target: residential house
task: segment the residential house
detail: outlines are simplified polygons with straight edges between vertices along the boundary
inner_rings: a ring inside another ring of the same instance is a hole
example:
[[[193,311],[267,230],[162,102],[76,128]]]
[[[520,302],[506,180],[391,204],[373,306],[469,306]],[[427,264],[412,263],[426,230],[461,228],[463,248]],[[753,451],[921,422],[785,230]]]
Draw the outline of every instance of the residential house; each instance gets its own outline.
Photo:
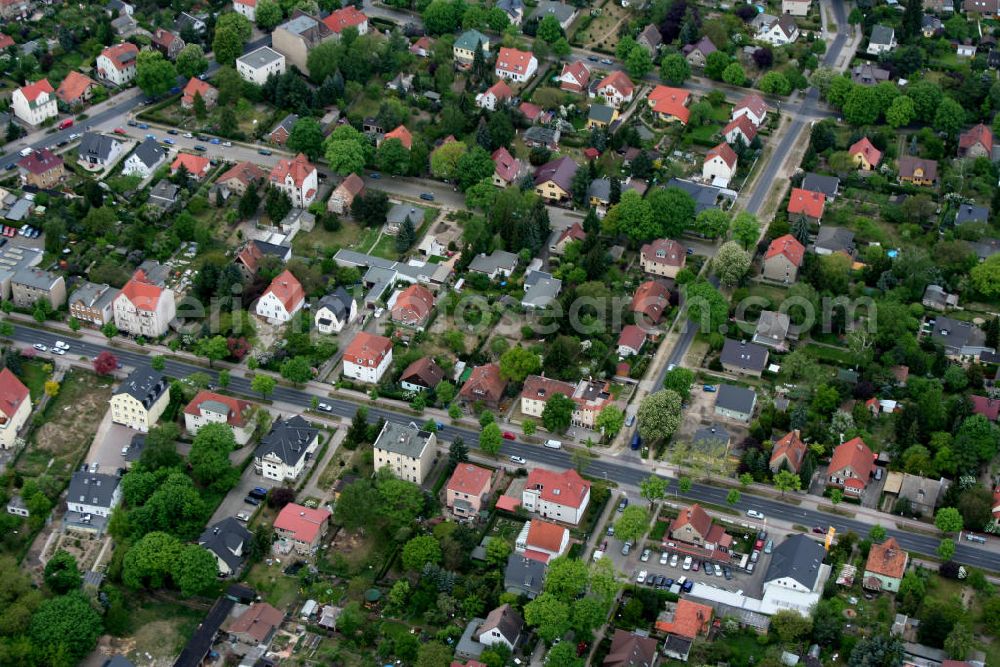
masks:
[[[256,10],[257,0],[234,0],[233,5],[233,10],[242,15],[251,23],[256,23]]]
[[[579,475],[573,468],[558,473],[544,468],[534,468],[529,472],[522,494],[521,503],[526,511],[538,514],[542,517],[574,525],[578,524],[585,512],[590,499],[590,483]]]
[[[690,92],[683,89],[659,85],[650,92],[647,98],[647,104],[658,119],[664,122],[679,122],[686,125],[691,113],[687,107],[690,100]]]
[[[624,71],[615,70],[599,82],[593,92],[592,96],[603,98],[608,105],[618,108],[633,102],[636,86]]]
[[[136,77],[136,64],[139,51],[134,44],[127,42],[105,48],[98,56],[95,63],[98,76],[103,79],[119,87],[129,84]]]
[[[29,155],[18,160],[17,165],[21,184],[34,186],[41,189],[47,189],[54,188],[65,176],[64,160],[47,148],[43,148],[33,152]]]
[[[766,120],[767,114],[767,105],[764,99],[759,95],[755,93],[749,93],[739,100],[733,108],[731,118],[735,120],[745,115],[758,129]]]
[[[719,385],[714,412],[716,416],[742,422],[749,423],[755,409],[757,397],[754,390],[723,383]]]
[[[542,416],[547,401],[556,394],[560,394],[567,398],[571,399],[576,388],[573,384],[542,376],[534,375],[529,375],[525,379],[520,397],[520,411],[526,416],[538,418]]]
[[[122,170],[123,175],[133,175],[144,179],[149,178],[166,159],[167,153],[155,139],[147,138],[140,143],[124,162]]]
[[[456,515],[460,517],[474,517],[479,514],[488,498],[492,482],[493,471],[467,462],[462,462],[457,465],[446,487],[446,506]]]
[[[156,423],[170,401],[169,383],[164,375],[148,366],[140,366],[133,371],[115,390],[110,400],[112,421],[144,433],[148,432]]]
[[[827,485],[843,489],[844,493],[856,497],[861,497],[864,491],[875,466],[873,453],[859,436],[841,444],[835,448],[828,469],[828,476]]]
[[[230,192],[239,196],[244,196],[250,184],[254,184],[259,188],[268,176],[256,163],[245,161],[236,164],[224,173],[217,179],[216,183],[226,187]]]
[[[192,435],[196,434],[202,426],[213,423],[226,424],[233,433],[235,441],[239,447],[247,444],[253,435],[255,426],[254,407],[252,403],[207,390],[202,390],[184,407],[185,430]]]
[[[41,269],[37,267],[20,267],[15,270],[10,280],[10,285],[13,304],[20,308],[32,308],[38,303],[43,300],[49,303],[53,310],[61,308],[66,301],[67,294],[65,280],[62,275]]]
[[[88,131],[83,134],[78,147],[78,165],[91,172],[101,171],[113,165],[125,149],[125,143],[111,136]]]
[[[524,629],[524,621],[518,612],[509,604],[503,604],[490,612],[485,620],[476,631],[475,638],[480,645],[487,647],[502,645],[512,652],[518,646]]]
[[[305,209],[309,207],[315,199],[318,189],[318,173],[316,167],[308,160],[304,154],[300,153],[292,160],[280,159],[270,173],[270,182],[272,186],[285,192],[294,207]]]
[[[494,6],[500,9],[504,12],[511,24],[515,26],[520,26],[524,16],[524,5],[523,0],[498,0]]]
[[[357,301],[340,285],[335,291],[324,296],[315,306],[314,317],[317,330],[323,334],[333,334],[341,332],[345,325],[356,320],[357,316]]]
[[[683,245],[671,239],[658,239],[642,246],[640,253],[640,264],[644,272],[655,275],[674,279],[679,271],[684,268],[686,261],[686,251]]]
[[[494,111],[508,104],[513,97],[513,91],[502,79],[494,84],[483,93],[477,95],[475,102],[477,107],[491,111]]]
[[[284,613],[264,602],[253,602],[245,611],[228,623],[225,629],[229,635],[234,652],[238,655],[244,655],[250,653],[252,649],[261,646],[265,647],[269,646],[284,619]]]
[[[547,568],[547,564],[538,560],[532,559],[516,553],[511,553],[508,558],[504,574],[504,590],[519,595],[523,595],[529,599],[533,599],[541,593]]]
[[[890,77],[890,72],[871,63],[862,63],[851,68],[851,78],[852,82],[858,85],[869,86],[874,86],[880,83],[888,81]]]
[[[720,362],[726,371],[740,375],[751,375],[760,377],[767,364],[769,353],[767,348],[752,342],[740,341],[726,338],[720,356]]]
[[[83,470],[72,473],[66,497],[67,511],[64,517],[64,523],[66,527],[102,534],[114,509],[120,504],[121,496],[120,477],[114,475],[90,472]]]
[[[996,352],[996,350],[987,346],[985,333],[974,324],[953,319],[948,317],[937,316],[931,331],[931,336],[934,341],[942,345],[947,356],[953,358],[960,359],[964,357],[978,357],[983,351]]]
[[[558,79],[562,90],[577,93],[582,93],[587,90],[590,77],[590,70],[583,61],[577,61],[564,64],[562,71]]]
[[[322,21],[333,34],[338,36],[342,34],[343,30],[347,28],[354,28],[360,36],[368,33],[369,27],[368,17],[361,11],[353,5],[345,5],[344,7],[334,10],[326,17]]]
[[[525,292],[521,300],[522,307],[529,309],[539,309],[549,307],[555,300],[561,291],[562,281],[553,277],[548,273],[540,271],[529,271],[525,278]]]
[[[714,551],[718,551],[724,554],[728,552],[733,542],[733,538],[726,532],[722,525],[715,524],[707,512],[696,503],[680,511],[678,515],[672,520],[668,529],[668,533],[671,539]]]
[[[492,179],[492,183],[498,187],[506,187],[517,182],[526,172],[525,164],[519,160],[513,157],[506,147],[500,147],[493,152],[492,157],[495,166],[495,170]]]
[[[589,107],[586,129],[605,129],[610,127],[613,122],[617,119],[618,113],[616,109],[610,106],[599,104],[593,104]]]
[[[849,149],[848,153],[856,167],[863,171],[870,171],[876,168],[881,160],[882,152],[876,148],[866,136],[851,145]]]
[[[800,430],[795,429],[785,435],[774,443],[768,467],[775,473],[786,467],[796,474],[801,470],[808,448],[801,436]]]
[[[958,304],[959,298],[958,294],[948,294],[941,286],[932,284],[927,286],[923,295],[922,304],[926,307],[936,311],[943,312],[950,308],[956,308]]]
[[[975,395],[971,395],[969,398],[972,404],[972,413],[984,416],[988,421],[996,421],[1000,415],[1000,399]]]
[[[98,85],[92,78],[74,70],[69,72],[55,92],[57,100],[70,108],[76,108],[91,100]]]
[[[409,51],[416,56],[424,58],[430,57],[433,42],[429,36],[421,36],[410,46]]]
[[[404,203],[400,203],[392,206],[386,217],[386,222],[383,228],[383,233],[394,236],[399,234],[400,230],[408,221],[415,230],[419,228],[423,218],[423,210],[409,204]]]
[[[790,317],[785,313],[773,311],[762,311],[752,340],[757,344],[767,346],[779,351],[787,350],[786,341],[789,335],[790,323]]]
[[[18,19],[22,20],[26,19],[30,16],[34,6],[31,0],[3,0],[0,4],[0,18],[12,23],[16,23]]]
[[[624,326],[618,338],[617,347],[617,352],[619,357],[623,357],[635,356],[639,354],[646,340],[646,335],[644,329],[632,324]]]
[[[864,572],[863,586],[868,590],[898,592],[900,585],[908,564],[908,552],[901,548],[894,537],[890,537],[885,542],[872,544],[869,553]]]
[[[180,198],[180,188],[166,179],[162,179],[150,190],[148,202],[151,209],[156,209],[160,214],[172,210],[177,204]]]
[[[28,420],[31,414],[32,408],[29,390],[8,367],[0,371],[0,448],[6,450],[14,447],[20,430]]]
[[[453,58],[460,67],[470,67],[474,61],[476,49],[479,48],[486,57],[490,50],[490,39],[482,33],[474,29],[463,32],[455,41],[453,47]]]
[[[637,44],[641,46],[655,56],[662,42],[662,36],[657,26],[649,24],[642,30],[636,38]]]
[[[658,325],[670,306],[670,292],[662,283],[651,280],[640,284],[633,297],[631,304],[631,310],[637,317],[644,317],[647,324]]]
[[[80,322],[102,327],[106,324],[113,321],[113,302],[118,293],[117,289],[112,288],[106,284],[97,284],[84,281],[78,284],[68,300],[69,314]]]
[[[204,19],[208,18],[207,14],[201,13],[196,16],[183,11],[177,17],[173,26],[174,30],[180,34],[189,31],[196,35],[200,36],[205,33],[207,26]]]
[[[272,425],[270,430],[261,440],[254,453],[254,471],[264,478],[280,482],[299,479],[312,455],[316,450],[320,442],[319,429],[312,427],[300,414],[287,419],[278,418]]]
[[[283,146],[287,141],[295,124],[298,120],[299,116],[296,114],[288,114],[268,133],[267,138],[268,142],[276,145]]]
[[[162,53],[164,57],[171,61],[175,60],[177,56],[186,45],[183,39],[173,32],[163,28],[157,28],[153,33],[151,40],[153,47]]]
[[[282,263],[287,262],[291,256],[291,248],[287,246],[274,244],[261,241],[251,240],[246,243],[236,256],[235,263],[248,281],[257,275],[261,260],[267,257],[273,257]]]
[[[703,179],[719,187],[727,187],[730,181],[736,175],[738,159],[736,153],[727,143],[723,142],[708,151],[703,163]]]
[[[236,59],[236,70],[244,80],[261,86],[265,84],[270,76],[279,76],[286,71],[286,57],[281,53],[267,46],[263,46]]]
[[[569,27],[578,14],[578,10],[576,7],[560,1],[554,0],[540,0],[535,10],[531,15],[531,18],[536,19],[540,22],[544,17],[549,16],[555,17],[563,31],[567,32]]]
[[[990,158],[993,152],[994,144],[993,134],[990,128],[981,123],[960,134],[958,145],[958,155],[961,157],[973,158],[982,157]]]
[[[763,264],[763,276],[770,280],[788,283],[796,282],[797,273],[803,262],[805,251],[805,247],[789,233],[773,240],[770,244],[765,254]]]
[[[827,552],[822,543],[805,534],[795,534],[780,542],[774,549],[764,580],[764,588],[779,588],[802,593],[811,593],[821,589],[825,579],[824,572],[829,567],[822,565]]]
[[[171,175],[176,175],[183,167],[189,178],[193,178],[196,180],[201,180],[207,176],[211,168],[211,163],[209,158],[199,155],[188,153],[179,152],[170,167]]]
[[[782,14],[789,14],[798,17],[803,17],[807,16],[811,5],[811,0],[782,0]]]
[[[272,324],[281,324],[289,321],[305,305],[305,294],[301,284],[290,271],[286,270],[274,278],[257,302],[255,309],[257,316],[265,319]]]
[[[911,510],[924,516],[933,516],[939,500],[949,487],[949,481],[945,478],[932,479],[906,473],[888,472],[883,488],[883,492],[888,499],[906,499],[910,502]],[[995,518],[997,512],[996,503],[995,497],[993,513]]]
[[[697,43],[685,45],[682,50],[684,56],[691,67],[699,69],[704,68],[708,57],[710,55],[718,50],[709,37],[703,36]]]
[[[360,331],[356,335],[345,350],[343,356],[344,376],[364,383],[375,384],[379,382],[392,361],[392,344],[388,338]]]
[[[899,158],[898,163],[898,177],[900,182],[921,186],[932,186],[936,185],[938,176],[937,174],[938,168],[937,161],[933,160],[918,158],[906,155]]]
[[[444,371],[431,357],[424,357],[411,363],[402,373],[400,377],[400,384],[405,391],[420,392],[434,389],[444,378]]]
[[[352,173],[347,176],[334,190],[328,202],[327,210],[342,215],[349,213],[354,200],[358,196],[363,194],[365,185],[363,179],[356,174]]]
[[[929,14],[923,14],[921,24],[921,31],[924,37],[929,39],[939,35],[944,31],[944,23],[936,16]]]
[[[1000,17],[1000,4],[994,0],[964,0],[962,7],[963,11],[971,15],[976,15],[982,18],[995,18]]]
[[[658,642],[655,638],[649,637],[647,633],[632,632],[622,629],[616,629],[612,639],[611,647],[603,662],[603,667],[656,667],[659,656],[657,649]]]
[[[272,42],[271,47],[284,56],[287,64],[296,66],[299,70],[308,75],[308,55],[310,51],[320,44],[331,39],[335,36],[326,24],[300,10],[292,12],[291,18],[274,29],[271,36]]]
[[[708,635],[712,623],[713,607],[706,604],[697,603],[687,598],[682,598],[676,602],[666,602],[655,623],[656,630],[667,635],[663,647],[663,653],[667,657],[686,662],[692,645],[699,635]]]
[[[498,78],[511,80],[517,83],[526,83],[538,69],[538,59],[529,51],[522,51],[514,48],[502,47],[497,57],[495,67],[495,74]]]
[[[834,226],[822,226],[817,235],[814,247],[816,254],[820,255],[843,254],[853,258],[855,252],[854,237],[854,233],[846,228]]]
[[[382,136],[382,141],[397,139],[409,151],[412,147],[413,140],[411,133],[403,124]]]
[[[545,563],[564,554],[569,549],[570,534],[568,529],[559,525],[539,519],[534,519],[525,523],[515,541],[515,552],[527,558]]]
[[[131,15],[121,15],[111,21],[111,26],[114,34],[121,38],[125,38],[134,35],[138,30],[138,24],[135,18]]]
[[[535,192],[544,199],[551,202],[562,202],[572,197],[572,182],[579,166],[571,157],[564,156],[555,159],[541,166],[536,170],[533,181]]]
[[[156,338],[164,334],[176,313],[174,292],[151,280],[141,267],[115,297],[113,305],[114,322],[119,331],[135,336],[143,336],[149,338]]]
[[[196,77],[192,77],[185,86],[182,93],[181,103],[182,108],[189,109],[194,107],[196,97],[200,96],[204,104],[206,109],[211,109],[216,106],[218,99],[218,90],[210,84]]]
[[[212,525],[208,526],[198,539],[198,544],[214,555],[216,559],[219,575],[225,577],[238,576],[241,572],[246,558],[249,554],[253,535],[240,521],[233,517],[227,517]]]
[[[783,14],[780,18],[772,17],[773,21],[764,22],[761,26],[756,35],[757,40],[765,42],[774,46],[784,46],[795,42],[799,35],[799,30],[794,18],[789,14]]]
[[[736,117],[724,127],[722,133],[727,143],[734,145],[739,141],[748,146],[752,143],[758,132],[757,128],[748,114],[743,114]]]
[[[825,205],[826,196],[822,193],[810,191],[800,188],[793,188],[787,208],[789,220],[794,221],[804,219],[812,223],[817,224],[821,221]]]
[[[536,125],[533,125],[524,131],[522,137],[525,144],[528,148],[543,147],[553,151],[558,150],[561,131],[557,128],[544,127]]]
[[[279,513],[273,524],[274,533],[279,539],[288,543],[300,554],[305,555],[315,553],[328,528],[331,515],[329,510],[319,508],[315,509],[302,506],[295,503],[288,503]]]
[[[461,401],[470,404],[480,402],[488,408],[495,410],[499,408],[507,382],[501,377],[498,363],[491,363],[474,367],[469,378],[465,381],[458,394]]]
[[[585,240],[586,235],[580,223],[574,222],[572,225],[553,235],[554,241],[550,243],[549,249],[552,254],[561,256],[565,251],[569,243]],[[594,184],[591,183],[592,189]]]
[[[880,24],[878,24],[872,27],[871,34],[866,52],[870,55],[877,56],[881,54],[890,52],[895,48],[896,44],[894,29],[890,27]]]
[[[956,213],[955,222],[956,226],[972,223],[987,224],[990,210],[987,207],[974,204],[964,204],[960,204]]]
[[[437,436],[433,432],[421,430],[412,425],[402,425],[391,422],[386,422],[374,444],[374,467],[376,472],[387,467],[397,478],[421,485],[432,468],[436,453]]]
[[[422,330],[429,319],[434,306],[434,295],[427,288],[417,284],[411,284],[397,295],[394,303],[391,308],[391,320],[398,325]]]

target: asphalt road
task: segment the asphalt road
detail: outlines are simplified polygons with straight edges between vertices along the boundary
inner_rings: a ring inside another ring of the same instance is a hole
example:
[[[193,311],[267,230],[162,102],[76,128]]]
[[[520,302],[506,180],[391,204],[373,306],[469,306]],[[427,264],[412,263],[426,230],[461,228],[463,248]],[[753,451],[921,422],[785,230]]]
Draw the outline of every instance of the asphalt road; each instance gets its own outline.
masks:
[[[841,533],[850,530],[866,536],[871,524],[789,505],[779,501],[743,493],[738,510],[755,509],[770,517],[807,526],[832,525]],[[645,463],[626,465],[621,462],[597,459],[586,468],[589,475],[634,487],[651,474]],[[504,440],[502,457],[518,455],[538,464],[560,469],[573,468],[569,453],[564,450],[555,450],[536,445]],[[315,395],[331,406],[333,415],[352,418],[358,408],[354,402],[278,385],[270,399],[307,408]],[[73,339],[70,357],[84,356],[93,357],[103,350],[110,350],[124,365],[133,367],[148,363],[148,356],[139,353]],[[959,562],[994,571],[1000,571],[1000,554],[962,543],[957,545],[955,559]],[[918,553],[932,555],[936,553],[939,539],[889,528],[888,534],[896,538],[903,548]],[[50,347],[59,336],[15,323],[13,339],[26,347],[39,342]],[[727,489],[695,484],[685,498],[726,506]],[[460,436],[469,446],[478,446],[478,431],[446,425],[439,433],[442,440],[449,442]],[[406,424],[415,419],[409,415],[399,414],[372,404],[368,409],[368,417],[373,421],[382,418],[395,423]],[[216,375],[200,366],[168,360],[165,371],[170,376],[183,378],[196,371]],[[228,390],[254,398],[248,379],[233,376]],[[676,484],[670,479],[669,491],[677,493]]]

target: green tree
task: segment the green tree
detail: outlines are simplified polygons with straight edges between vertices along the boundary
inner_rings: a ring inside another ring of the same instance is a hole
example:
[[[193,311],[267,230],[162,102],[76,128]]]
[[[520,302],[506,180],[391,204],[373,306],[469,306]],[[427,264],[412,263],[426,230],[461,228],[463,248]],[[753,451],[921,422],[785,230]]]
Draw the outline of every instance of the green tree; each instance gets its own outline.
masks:
[[[584,659],[578,656],[575,648],[572,642],[561,642],[551,648],[546,655],[545,660],[545,667],[583,667],[584,663]],[[574,619],[576,615],[576,609],[574,609]]]
[[[899,128],[910,124],[913,120],[916,114],[916,110],[913,100],[907,96],[903,95],[895,98],[885,112],[885,118],[888,125],[894,128]]]
[[[774,629],[778,637],[783,643],[790,644],[798,641],[807,635],[812,631],[812,620],[793,610],[780,610],[771,617],[771,628]]]
[[[438,542],[433,536],[426,535],[412,538],[403,546],[402,557],[403,564],[409,571],[420,572],[427,563],[439,563],[442,557],[441,547]]]
[[[730,505],[735,505],[739,503],[741,499],[741,492],[736,489],[731,489],[727,494],[727,503]]]
[[[251,389],[255,392],[259,393],[261,397],[266,399],[274,390],[276,385],[276,380],[269,375],[258,373],[253,378],[251,381]]]
[[[741,65],[737,62],[733,62],[726,67],[722,74],[722,79],[724,82],[734,86],[742,86],[746,80],[746,75]]]
[[[801,479],[799,475],[787,470],[782,470],[774,475],[773,480],[775,488],[781,492],[782,498],[789,491],[796,491],[801,489]]]
[[[973,287],[979,292],[989,299],[994,299],[1000,295],[1000,255],[993,255],[970,270],[970,276]]]
[[[542,415],[542,422],[546,429],[554,433],[564,433],[569,427],[571,422],[572,414],[575,409],[575,402],[571,399],[560,393],[556,393],[549,398],[545,403]]]
[[[459,161],[466,152],[467,148],[466,143],[459,141],[454,141],[443,144],[431,153],[430,162],[431,172],[434,177],[445,180],[457,180],[459,176]]]
[[[166,360],[164,355],[154,355],[150,360],[150,364],[153,370],[161,372],[165,369]]]
[[[962,105],[950,97],[944,97],[941,101],[934,116],[933,127],[936,131],[943,133],[951,139],[955,138],[965,125],[965,111]]]
[[[642,46],[636,45],[629,53],[625,61],[626,68],[629,74],[633,79],[640,80],[644,78],[653,68],[653,61],[650,52]]]
[[[692,481],[690,477],[684,476],[678,479],[678,486],[681,493],[687,493],[691,491],[692,485]]]
[[[495,170],[495,165],[489,152],[477,145],[460,156],[457,165],[459,186],[462,190],[466,190],[482,180],[491,178]]]
[[[760,80],[759,85],[760,90],[765,93],[783,96],[791,93],[792,87],[786,76],[780,72],[772,70],[765,74]]]
[[[346,125],[338,128],[327,138],[324,148],[324,154],[332,170],[336,173],[343,176],[352,173],[361,174],[373,149],[363,134]],[[350,131],[340,132],[345,128]],[[357,137],[351,135],[356,133]]]
[[[181,552],[172,572],[172,578],[184,597],[204,594],[211,590],[218,580],[218,568],[216,556],[200,545],[187,545]]]
[[[886,539],[887,533],[886,529],[880,525],[877,524],[871,528],[869,532],[869,539],[874,543],[881,543]]]
[[[630,504],[621,514],[614,524],[615,536],[624,541],[636,542],[645,534],[649,527],[649,523],[650,519],[648,511],[644,508],[636,504]]]
[[[660,225],[654,221],[653,212],[649,201],[633,190],[623,192],[618,204],[612,206],[601,224],[607,233],[614,234],[624,233],[637,242],[645,242],[660,236]]]
[[[44,570],[44,582],[54,593],[62,595],[79,588],[82,583],[82,576],[77,565],[76,558],[66,551],[61,549],[53,554],[46,564]]]
[[[937,549],[937,554],[942,560],[947,561],[951,559],[954,555],[956,548],[955,542],[949,538],[945,538],[941,540]]]
[[[376,163],[379,169],[388,173],[395,175],[403,175],[407,173],[409,169],[410,159],[410,152],[403,144],[401,140],[393,138],[383,141],[376,151]]]
[[[735,241],[729,241],[722,245],[717,252],[712,265],[715,272],[719,277],[724,285],[732,287],[737,285],[746,277],[751,265],[751,255],[746,251]]]
[[[563,32],[558,20],[554,15],[545,15],[538,23],[536,32],[536,36],[551,45],[563,36]]]
[[[416,667],[448,667],[451,661],[453,650],[442,642],[438,641],[431,641],[421,645],[418,651],[417,659],[415,663]],[[434,0],[434,2],[439,2],[443,0]]]
[[[234,12],[229,12],[221,14],[217,19],[212,47],[216,62],[224,65],[233,65],[236,59],[242,55],[245,43],[250,37],[252,30],[252,26],[246,18]]]
[[[651,192],[648,198],[653,217],[659,224],[658,237],[678,238],[687,228],[693,224],[695,217],[695,202],[691,195],[678,187],[669,187],[664,189],[656,189]]]
[[[228,490],[236,481],[239,472],[230,464],[229,455],[236,447],[235,437],[231,428],[226,423],[212,423],[201,426],[195,435],[188,459],[192,469],[192,475],[201,484],[222,491]]]
[[[957,508],[951,507],[942,507],[937,512],[935,516],[935,526],[945,534],[953,534],[962,531],[963,527],[963,520],[961,514]]]
[[[731,59],[729,55],[723,51],[717,50],[707,56],[704,71],[705,76],[716,81],[721,80],[723,73],[730,63]]]
[[[724,296],[707,281],[699,280],[698,282],[690,283],[684,286],[685,302],[687,306],[687,319],[700,327],[702,333],[707,334],[718,332],[728,320],[729,305]]]
[[[661,62],[660,76],[668,84],[674,86],[680,86],[690,77],[691,73],[690,66],[684,56],[678,53],[674,53],[664,57]]]
[[[493,539],[487,544],[485,558],[488,565],[495,567],[501,567],[505,565],[511,552],[511,548],[509,543],[502,539]]]
[[[502,443],[503,438],[499,426],[495,423],[490,423],[484,427],[480,433],[479,440],[480,449],[486,454],[490,456],[495,456],[499,453]]]
[[[639,426],[639,432],[643,439],[649,441],[665,440],[669,439],[680,425],[681,398],[675,391],[665,389],[648,395],[642,400],[637,415]]]
[[[544,592],[524,606],[524,617],[526,622],[537,629],[538,634],[544,641],[551,642],[563,636],[570,628],[570,606],[549,592]]]
[[[613,405],[608,405],[599,412],[595,420],[595,427],[606,437],[614,437],[623,428],[625,417],[624,412],[619,408]]]
[[[133,589],[145,587],[155,589],[164,587],[169,580],[175,563],[178,559],[183,547],[177,538],[164,532],[153,531],[147,534],[130,548],[126,553],[123,561],[122,578],[123,583]]]
[[[668,483],[666,479],[656,475],[651,475],[640,482],[640,493],[642,497],[652,504],[659,500],[662,500],[665,496]]]
[[[728,213],[717,208],[707,208],[696,216],[694,230],[710,239],[721,237],[728,229],[730,224],[730,218]]]
[[[690,397],[691,388],[695,378],[694,372],[681,366],[677,366],[665,374],[663,388],[671,390],[678,394],[684,402]]]
[[[746,211],[742,211],[736,215],[733,221],[731,231],[733,239],[737,241],[747,250],[756,243],[760,233],[760,223],[754,215]]]
[[[581,560],[564,556],[560,556],[550,561],[545,581],[544,591],[553,595],[560,600],[571,605],[576,598],[585,592],[588,582],[588,571],[587,564]]]
[[[537,374],[542,369],[542,362],[538,354],[518,345],[507,350],[500,357],[499,364],[501,377],[506,380],[523,383],[527,376]]]
[[[950,632],[945,639],[944,644],[944,649],[952,659],[961,661],[966,659],[969,653],[975,647],[975,638],[968,624],[960,621],[955,623]]]
[[[151,97],[160,97],[176,85],[177,73],[173,63],[165,59],[160,52],[153,50],[144,50],[139,52],[136,63],[136,83],[145,94]]]
[[[286,146],[290,151],[303,153],[312,160],[318,160],[324,152],[324,136],[319,121],[310,117],[303,117],[296,121],[286,142]]]
[[[197,44],[188,44],[179,52],[175,60],[175,66],[178,74],[183,77],[188,78],[196,77],[204,73],[208,67],[208,61],[201,46]]]
[[[281,22],[283,15],[281,8],[278,3],[271,0],[259,0],[256,5],[255,17],[258,27],[264,31],[270,33]]]
[[[856,126],[868,125],[877,122],[880,112],[878,93],[873,86],[854,86],[848,95],[843,107],[844,119],[849,123]]]
[[[229,355],[229,350],[226,338],[220,335],[217,335],[210,338],[202,338],[197,341],[195,345],[195,353],[208,359],[210,368],[212,368],[215,361],[221,360]]]
[[[283,378],[295,384],[303,385],[313,378],[312,367],[308,358],[304,356],[296,356],[284,360],[281,364],[280,369],[280,373]]]
[[[31,617],[27,630],[38,664],[59,665],[76,665],[93,650],[102,631],[102,619],[85,596],[77,592],[44,600]]]

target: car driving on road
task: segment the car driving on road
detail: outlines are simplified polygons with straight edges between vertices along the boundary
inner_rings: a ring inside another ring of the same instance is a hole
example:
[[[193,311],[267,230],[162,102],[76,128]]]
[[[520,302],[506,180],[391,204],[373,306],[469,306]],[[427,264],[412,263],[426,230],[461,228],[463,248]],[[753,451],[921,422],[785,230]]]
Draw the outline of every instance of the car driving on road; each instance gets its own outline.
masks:
[[[527,463],[525,458],[518,456],[510,456],[509,460],[513,463],[520,465],[524,465]]]

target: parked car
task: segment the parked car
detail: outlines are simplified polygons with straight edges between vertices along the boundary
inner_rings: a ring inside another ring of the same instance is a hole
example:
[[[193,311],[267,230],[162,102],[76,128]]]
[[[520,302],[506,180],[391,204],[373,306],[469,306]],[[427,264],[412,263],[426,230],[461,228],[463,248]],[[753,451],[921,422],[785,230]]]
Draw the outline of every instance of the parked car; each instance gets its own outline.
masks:
[[[209,140],[209,144],[216,145],[220,145],[222,141],[218,138],[214,137]]]
[[[748,573],[752,573],[754,571],[755,567],[755,563],[753,562],[749,562],[746,566],[746,570]]]
[[[703,387],[703,391],[711,393],[716,392],[716,387],[712,385],[704,385]]]
[[[670,559],[669,564],[672,567],[676,567],[678,563],[679,558],[677,554],[676,553],[671,555]]]
[[[612,537],[614,536],[614,526],[613,524],[609,524],[606,532],[607,536]]]
[[[189,139],[194,137],[193,136],[192,133],[188,132],[187,132],[182,135],[182,136]]]
[[[112,130],[116,134],[123,135],[127,134],[124,128],[119,127]]]
[[[206,147],[202,145],[198,144],[200,145],[196,145],[192,148],[196,151],[203,152],[207,151]]]
[[[432,193],[422,193],[418,196],[421,200],[430,201],[434,201],[435,197]]]
[[[767,554],[771,554],[773,549],[773,540],[769,539],[766,543],[764,549],[764,553]]]
[[[757,563],[759,559],[760,554],[760,550],[755,550],[751,553],[750,562],[753,563]]]
[[[693,558],[690,556],[686,556],[683,562],[682,569],[686,571],[692,569],[693,562]]]
[[[693,588],[694,582],[689,580],[690,581],[685,581],[683,585],[681,586],[681,590],[685,593],[690,593]]]
[[[712,563],[707,560],[703,562],[703,571],[708,575],[714,575],[714,567]]]
[[[700,567],[700,563],[698,560],[694,560],[692,564],[691,570],[694,572],[698,572]]]
[[[663,577],[663,587],[667,589],[674,585],[675,582],[673,578],[667,577]]]
[[[511,456],[510,459],[511,462],[520,465],[525,465],[526,463],[526,459],[522,457],[518,456]]]
[[[260,504],[260,500],[258,500],[258,499],[248,495],[244,498],[244,502],[251,505],[256,506]]]
[[[635,415],[630,415],[626,418],[625,423],[625,427],[630,427],[635,423],[636,417]]]
[[[40,352],[46,352],[48,351],[48,347],[46,345],[39,343],[37,343],[33,345],[34,349]]]
[[[320,402],[317,406],[318,409],[325,412],[332,412],[332,406],[326,403]]]
[[[373,172],[369,175],[371,179],[379,179],[381,178],[381,174],[377,172]]]
[[[647,576],[647,571],[643,570],[638,573],[636,579],[636,583],[640,584],[645,583]]]
[[[659,559],[659,564],[664,565],[668,564],[668,559],[669,557],[667,553],[668,552],[662,552]]]
[[[165,137],[161,142],[167,145],[175,145],[175,140],[171,138],[167,137]]]
[[[149,129],[149,125],[145,123],[139,123],[137,127],[139,128],[137,129],[145,130]]]
[[[502,437],[507,440],[516,440],[516,438],[515,434],[509,431],[503,431],[502,433]]]
[[[746,512],[746,516],[759,520],[764,520],[764,515],[760,512],[749,508]]]
[[[272,151],[271,150],[262,148],[258,150],[258,154],[262,155],[263,156],[268,156],[272,155]]]
[[[628,498],[623,495],[618,505],[617,510],[620,513],[624,511],[627,507],[629,503]]]
[[[137,121],[133,120],[129,120],[127,123],[128,126],[133,127],[137,127],[138,125]]]
[[[733,576],[731,568],[728,566],[722,566],[722,572],[726,580],[732,580]]]
[[[172,128],[167,130],[167,134],[174,135],[178,135],[179,133],[180,132],[176,129]]]
[[[621,551],[622,555],[626,556],[629,555],[631,548],[631,543],[629,542],[625,542],[623,546]]]
[[[51,352],[56,355],[61,356],[65,355],[66,351],[60,348],[54,348],[56,347],[52,348],[51,347]]]
[[[644,549],[640,557],[640,561],[643,562],[648,562],[650,558],[651,554],[651,550],[647,548],[648,549]]]
[[[245,523],[249,521],[250,515],[246,511],[241,511],[236,514],[237,520]]]
[[[764,544],[762,540],[759,539],[755,541],[754,549],[759,550],[763,548]]]

